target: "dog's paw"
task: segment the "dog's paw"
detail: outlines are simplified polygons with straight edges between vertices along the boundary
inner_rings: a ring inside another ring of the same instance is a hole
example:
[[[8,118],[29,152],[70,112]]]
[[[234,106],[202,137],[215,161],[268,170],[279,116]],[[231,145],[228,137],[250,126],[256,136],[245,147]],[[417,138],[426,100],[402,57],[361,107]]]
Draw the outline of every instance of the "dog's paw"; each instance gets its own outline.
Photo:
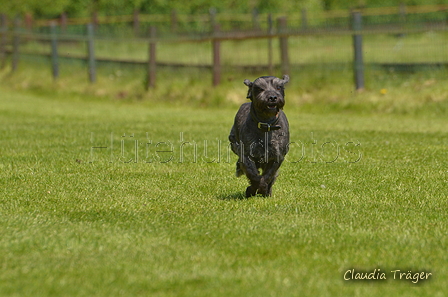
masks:
[[[261,185],[260,186],[257,192],[258,192],[259,195],[260,193],[263,197],[267,197],[270,196],[269,191],[267,185],[266,187]]]
[[[248,186],[250,187],[247,187],[245,195],[247,199],[248,198],[254,196],[257,194],[257,189],[254,187],[252,186]]]
[[[263,177],[260,182],[259,187],[257,193],[260,194],[265,197],[271,196],[271,189],[267,183],[265,181]]]

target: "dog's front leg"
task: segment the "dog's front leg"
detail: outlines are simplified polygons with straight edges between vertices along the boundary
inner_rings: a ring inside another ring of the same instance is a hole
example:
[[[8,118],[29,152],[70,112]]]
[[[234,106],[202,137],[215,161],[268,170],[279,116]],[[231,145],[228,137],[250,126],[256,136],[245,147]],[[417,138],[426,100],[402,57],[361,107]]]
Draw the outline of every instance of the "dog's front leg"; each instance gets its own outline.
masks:
[[[254,161],[248,156],[244,156],[239,162],[240,162],[240,167],[243,171],[250,182],[250,186],[246,189],[246,196],[247,198],[256,195],[259,188],[260,182],[261,177]]]
[[[276,162],[272,161],[267,164],[267,165],[263,171],[263,175],[261,177],[259,186],[258,193],[264,196],[271,196],[272,192],[272,187],[274,183],[277,176],[278,169],[280,168],[282,162]]]

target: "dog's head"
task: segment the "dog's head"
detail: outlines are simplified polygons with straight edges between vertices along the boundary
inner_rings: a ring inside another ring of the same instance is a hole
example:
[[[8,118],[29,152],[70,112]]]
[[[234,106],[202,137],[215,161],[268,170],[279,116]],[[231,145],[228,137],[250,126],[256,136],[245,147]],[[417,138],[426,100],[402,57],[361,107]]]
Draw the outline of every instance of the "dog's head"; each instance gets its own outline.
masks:
[[[247,98],[251,99],[256,111],[262,114],[269,116],[275,115],[285,104],[285,97],[284,88],[285,84],[289,82],[289,75],[284,75],[282,79],[272,76],[265,76],[257,78],[253,83],[249,79],[244,80],[244,84],[249,87]]]

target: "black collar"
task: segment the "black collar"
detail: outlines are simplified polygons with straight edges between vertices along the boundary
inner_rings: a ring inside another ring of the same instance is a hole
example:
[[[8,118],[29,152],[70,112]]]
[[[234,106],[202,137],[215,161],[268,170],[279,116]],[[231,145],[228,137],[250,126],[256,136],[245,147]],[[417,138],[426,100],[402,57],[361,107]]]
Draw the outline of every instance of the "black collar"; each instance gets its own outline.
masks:
[[[281,129],[281,126],[275,124],[277,124],[279,120],[279,113],[282,111],[277,112],[277,113],[273,119],[267,122],[262,122],[257,116],[255,112],[255,110],[253,106],[253,103],[251,103],[251,108],[250,113],[252,118],[257,125],[258,129],[263,130],[261,131],[268,132],[273,130],[277,130]]]

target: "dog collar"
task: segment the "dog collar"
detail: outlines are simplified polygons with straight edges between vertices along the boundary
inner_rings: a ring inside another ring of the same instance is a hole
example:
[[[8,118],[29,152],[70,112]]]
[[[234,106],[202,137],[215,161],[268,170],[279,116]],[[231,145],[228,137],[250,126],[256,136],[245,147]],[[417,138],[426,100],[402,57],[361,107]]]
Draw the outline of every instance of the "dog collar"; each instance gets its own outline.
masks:
[[[281,129],[281,126],[277,125],[270,125],[272,124],[262,122],[258,122],[257,127],[261,130],[265,132],[268,132],[273,130],[277,130]]]
[[[267,132],[281,129],[281,126],[275,124],[277,124],[279,120],[279,112],[278,112],[273,120],[267,122],[263,122],[259,120],[259,119],[256,115],[255,111],[253,107],[253,103],[252,102],[250,113],[252,118],[257,124],[258,129],[263,130],[261,131]]]

